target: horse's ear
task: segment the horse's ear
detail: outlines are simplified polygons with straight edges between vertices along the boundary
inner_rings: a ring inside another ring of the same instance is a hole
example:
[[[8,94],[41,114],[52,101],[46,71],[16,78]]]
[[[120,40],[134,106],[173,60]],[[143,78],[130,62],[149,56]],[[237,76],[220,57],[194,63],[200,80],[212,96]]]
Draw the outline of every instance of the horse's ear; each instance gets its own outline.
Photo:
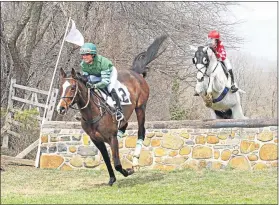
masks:
[[[74,68],[72,68],[71,74],[73,78],[76,78],[76,72]]]
[[[66,74],[62,67],[60,69],[60,75],[62,78],[66,78]]]

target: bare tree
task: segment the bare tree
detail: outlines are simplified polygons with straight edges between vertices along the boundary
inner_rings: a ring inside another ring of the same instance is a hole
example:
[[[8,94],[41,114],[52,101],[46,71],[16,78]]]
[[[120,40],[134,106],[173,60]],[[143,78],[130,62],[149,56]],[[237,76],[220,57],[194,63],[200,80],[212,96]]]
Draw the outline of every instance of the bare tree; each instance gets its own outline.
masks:
[[[158,35],[167,34],[169,38],[165,46],[165,51],[162,55],[149,65],[150,69],[147,78],[151,90],[149,102],[147,109],[147,120],[164,120],[171,119],[171,109],[176,106],[185,114],[184,119],[207,118],[206,108],[198,99],[192,96],[194,89],[196,71],[191,61],[194,53],[188,49],[190,44],[196,46],[205,44],[207,32],[212,29],[218,29],[222,34],[222,38],[226,43],[227,48],[235,49],[244,41],[234,33],[234,26],[240,22],[234,22],[227,20],[226,16],[230,13],[230,6],[238,4],[234,2],[152,2],[146,1],[144,2],[1,2],[1,28],[0,32],[1,42],[1,64],[1,84],[6,88],[1,90],[1,103],[5,103],[9,84],[11,77],[15,77],[20,84],[38,87],[44,90],[48,90],[53,73],[55,64],[65,30],[68,17],[72,18],[83,35],[86,42],[92,42],[97,45],[98,53],[111,59],[117,69],[129,69],[135,56],[147,48]],[[263,91],[262,85],[255,89],[260,79],[255,74],[244,68],[247,59],[239,59],[234,62],[243,63],[243,70],[240,65],[238,77],[240,83],[249,94],[242,98],[247,115],[253,111],[249,103],[259,96],[257,88]],[[73,68],[79,69],[80,57],[78,53],[79,47],[65,42],[58,66],[67,70]],[[255,75],[252,82],[247,83],[247,75]],[[275,109],[276,99],[267,104]],[[54,86],[58,88],[58,79],[56,75]],[[175,92],[171,89],[175,83],[178,88]],[[274,88],[271,95],[273,100],[276,95]],[[262,101],[258,99],[257,103],[260,109]],[[64,120],[71,119],[72,115],[67,115]]]

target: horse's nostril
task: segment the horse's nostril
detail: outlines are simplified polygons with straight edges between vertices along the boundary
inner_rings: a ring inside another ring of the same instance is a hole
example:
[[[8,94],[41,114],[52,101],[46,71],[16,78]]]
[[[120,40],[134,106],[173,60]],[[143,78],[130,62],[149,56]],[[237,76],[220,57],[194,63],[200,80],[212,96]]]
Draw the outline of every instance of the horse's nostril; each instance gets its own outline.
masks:
[[[60,114],[64,114],[66,111],[67,110],[63,107],[59,107],[58,110],[59,115]]]
[[[199,82],[202,82],[204,79],[204,77],[200,77],[202,78],[198,79]]]

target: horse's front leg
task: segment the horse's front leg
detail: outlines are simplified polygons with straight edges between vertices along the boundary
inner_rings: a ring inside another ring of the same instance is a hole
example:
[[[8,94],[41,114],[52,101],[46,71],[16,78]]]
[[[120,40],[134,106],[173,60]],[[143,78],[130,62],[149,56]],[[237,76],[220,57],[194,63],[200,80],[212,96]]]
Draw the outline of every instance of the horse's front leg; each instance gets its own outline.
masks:
[[[112,167],[111,164],[107,149],[104,142],[103,142],[92,140],[95,145],[100,151],[102,155],[106,165],[108,171],[110,176],[110,179],[108,183],[111,187],[113,184],[116,180],[116,178]]]
[[[119,149],[118,140],[116,134],[113,136],[112,136],[110,145],[111,147],[112,153],[115,169],[125,176],[126,178],[129,174],[130,175],[134,173],[134,170],[132,169],[123,169],[120,161],[119,153]]]
[[[213,90],[213,83],[215,76],[210,76],[209,79],[209,83],[207,91],[207,93],[204,100],[205,100],[205,103],[206,107],[211,107],[213,102],[213,98],[212,94]]]

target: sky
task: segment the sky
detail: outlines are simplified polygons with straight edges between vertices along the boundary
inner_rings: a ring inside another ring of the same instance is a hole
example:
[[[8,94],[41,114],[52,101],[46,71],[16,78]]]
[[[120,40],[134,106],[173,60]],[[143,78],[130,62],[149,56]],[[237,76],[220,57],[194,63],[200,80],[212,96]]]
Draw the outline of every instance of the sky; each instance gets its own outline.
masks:
[[[277,2],[239,2],[240,6],[232,6],[231,10],[236,20],[244,20],[245,22],[239,25],[235,25],[235,30],[244,37],[245,42],[242,46],[240,50],[245,53],[249,55],[257,57],[259,59],[263,59],[270,62],[277,62],[277,48],[278,44],[277,39],[278,32],[277,17],[278,8]]]

